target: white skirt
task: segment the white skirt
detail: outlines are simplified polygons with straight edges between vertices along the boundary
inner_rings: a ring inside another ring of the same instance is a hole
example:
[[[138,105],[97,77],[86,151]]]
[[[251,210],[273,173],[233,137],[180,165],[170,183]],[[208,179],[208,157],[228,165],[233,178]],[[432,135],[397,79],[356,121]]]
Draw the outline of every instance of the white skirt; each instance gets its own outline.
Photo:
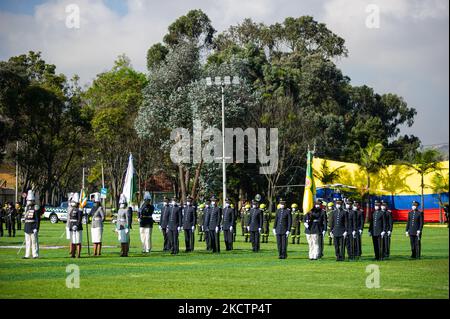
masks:
[[[91,228],[91,231],[92,243],[100,243],[102,242],[102,238],[103,228],[101,227],[97,227],[95,228]]]
[[[71,231],[71,240],[72,244],[81,244],[82,242],[82,231]]]
[[[128,235],[125,231],[125,229],[121,229],[123,230],[118,230],[118,239],[120,243],[128,243],[129,241],[129,232]]]

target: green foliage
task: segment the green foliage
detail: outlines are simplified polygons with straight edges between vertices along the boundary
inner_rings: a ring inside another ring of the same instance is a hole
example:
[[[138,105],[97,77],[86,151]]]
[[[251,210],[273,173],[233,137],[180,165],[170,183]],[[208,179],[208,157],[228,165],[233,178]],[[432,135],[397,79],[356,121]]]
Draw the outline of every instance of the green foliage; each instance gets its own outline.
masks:
[[[169,51],[164,45],[160,43],[157,43],[148,49],[147,54],[147,66],[148,70],[150,70],[155,67],[164,60]]]

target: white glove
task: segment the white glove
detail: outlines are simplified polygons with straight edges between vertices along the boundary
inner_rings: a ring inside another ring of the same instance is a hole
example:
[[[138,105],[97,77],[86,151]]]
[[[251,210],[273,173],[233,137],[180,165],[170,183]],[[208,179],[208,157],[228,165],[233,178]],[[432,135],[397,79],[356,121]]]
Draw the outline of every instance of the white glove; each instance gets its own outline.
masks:
[[[330,232],[330,237],[333,238],[334,238],[334,236],[332,232]]]
[[[277,230],[273,229],[273,234],[276,235],[276,231]]]
[[[323,238],[325,236],[326,232],[327,231],[323,231],[322,234]]]
[[[73,231],[77,231],[77,226],[73,226],[72,229]]]
[[[388,236],[391,236],[391,231],[389,231],[387,232]]]
[[[372,235],[371,232],[368,232],[369,237],[373,236]]]
[[[139,217],[137,221],[140,222],[141,220]]]
[[[180,232],[181,227],[177,227],[177,231]]]
[[[261,233],[261,228],[258,228],[258,232]]]
[[[247,231],[249,231],[250,227],[248,225],[247,227]]]
[[[356,232],[357,231],[352,231],[353,238],[354,236],[355,238]]]
[[[343,234],[344,239],[347,235],[347,232],[345,231]]]
[[[216,226],[215,231],[217,234],[219,230],[219,227]]]
[[[113,225],[114,224],[118,221],[114,219],[112,221]]]
[[[384,237],[385,233],[384,231],[382,232],[381,233],[381,237]]]
[[[128,235],[129,230],[127,227],[125,230],[126,235],[127,233]]]
[[[37,233],[37,229],[33,229],[33,233],[36,234]]]
[[[305,228],[307,228],[308,230],[309,226],[309,225],[306,221],[304,224]]]
[[[233,227],[231,225],[229,229],[231,231],[233,231]]]
[[[361,235],[363,231],[361,230],[359,230],[359,234]]]
[[[159,226],[158,226],[161,231],[162,229],[161,225],[160,224]]]
[[[286,232],[286,236],[289,236],[289,233],[291,232],[287,231]]]
[[[421,232],[419,229],[417,232],[417,236],[419,236]]]
[[[405,234],[407,236],[410,234],[406,231]]]
[[[192,226],[191,228],[194,233],[195,227],[196,226]]]

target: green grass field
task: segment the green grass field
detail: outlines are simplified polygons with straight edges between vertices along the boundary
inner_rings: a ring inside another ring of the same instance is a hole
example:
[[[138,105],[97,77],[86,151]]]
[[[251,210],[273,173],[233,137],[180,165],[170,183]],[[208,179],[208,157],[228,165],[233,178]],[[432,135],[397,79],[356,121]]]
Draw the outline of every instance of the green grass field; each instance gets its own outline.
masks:
[[[36,260],[23,260],[24,250],[17,255],[18,249],[0,248],[0,299],[15,298],[276,298],[449,298],[449,265],[448,228],[436,225],[428,225],[423,229],[422,260],[410,260],[409,240],[404,233],[405,224],[395,224],[390,260],[379,262],[373,261],[373,251],[370,238],[365,230],[363,240],[363,258],[356,262],[335,262],[334,247],[326,245],[324,259],[317,261],[310,261],[307,256],[306,238],[302,234],[301,245],[288,245],[288,260],[278,260],[274,237],[270,235],[268,244],[261,244],[261,253],[252,253],[251,244],[244,242],[239,229],[234,251],[225,253],[223,241],[220,255],[205,252],[205,243],[196,241],[195,253],[184,253],[184,235],[180,236],[180,255],[174,256],[162,252],[162,236],[158,229],[153,230],[153,250],[147,257],[141,253],[138,229],[133,229],[131,236],[130,258],[120,258],[118,244],[110,224],[106,225],[104,233],[104,245],[117,247],[104,249],[101,257],[88,257],[86,246],[83,250],[81,259],[68,258],[68,249],[45,249],[45,245],[67,246],[68,242],[62,234],[65,224],[61,223],[53,225],[43,220],[40,233],[40,258]],[[80,270],[80,289],[70,289],[66,287],[66,267],[70,264],[77,264]],[[380,288],[366,288],[366,265],[377,264],[380,270]],[[0,246],[14,245],[21,246],[24,232],[19,231],[16,238],[0,237]]]

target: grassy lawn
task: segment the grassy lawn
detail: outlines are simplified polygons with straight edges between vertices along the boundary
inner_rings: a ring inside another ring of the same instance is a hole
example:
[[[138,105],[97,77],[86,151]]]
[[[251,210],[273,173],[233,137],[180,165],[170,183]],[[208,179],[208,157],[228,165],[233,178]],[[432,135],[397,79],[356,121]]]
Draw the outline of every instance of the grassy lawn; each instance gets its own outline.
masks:
[[[244,242],[239,229],[234,251],[225,253],[223,241],[220,255],[214,255],[205,251],[205,243],[196,241],[196,251],[190,254],[184,253],[184,236],[180,235],[180,255],[174,256],[162,252],[162,236],[158,229],[153,230],[153,250],[147,257],[141,253],[138,229],[133,229],[131,236],[130,258],[119,258],[119,246],[110,224],[106,225],[104,233],[104,245],[116,247],[103,249],[102,257],[87,257],[87,247],[83,247],[82,259],[72,259],[68,257],[68,249],[45,249],[45,245],[67,246],[68,242],[62,234],[66,224],[60,223],[53,225],[43,220],[40,233],[40,258],[36,260],[22,260],[24,249],[17,255],[18,249],[0,248],[0,299],[13,298],[304,298],[449,298],[448,228],[429,224],[423,229],[422,260],[410,260],[409,240],[404,233],[404,224],[395,225],[392,242],[390,261],[373,262],[373,249],[366,230],[363,235],[363,258],[356,262],[335,262],[334,247],[326,245],[323,260],[311,261],[307,258],[307,244],[303,233],[300,245],[288,244],[288,259],[280,261],[277,257],[276,244],[273,236],[269,236],[269,243],[261,243],[261,253],[252,253],[251,244]],[[66,289],[66,267],[71,263],[80,267],[80,289]],[[380,288],[366,288],[366,265],[377,264],[380,270]],[[12,245],[21,246],[24,232],[19,231],[16,238],[0,237],[0,246]]]

